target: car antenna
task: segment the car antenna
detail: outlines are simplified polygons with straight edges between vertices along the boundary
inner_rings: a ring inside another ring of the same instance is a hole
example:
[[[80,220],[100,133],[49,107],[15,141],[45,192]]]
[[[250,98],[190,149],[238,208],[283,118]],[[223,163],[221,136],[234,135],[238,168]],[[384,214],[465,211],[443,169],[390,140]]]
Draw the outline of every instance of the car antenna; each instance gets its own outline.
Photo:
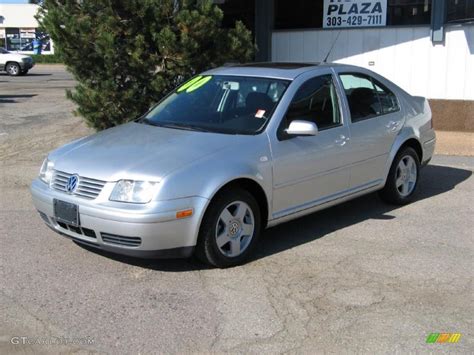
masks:
[[[323,63],[327,63],[327,61],[335,45],[338,40],[339,37],[341,33],[341,31],[340,29],[333,43],[324,60],[323,59]]]

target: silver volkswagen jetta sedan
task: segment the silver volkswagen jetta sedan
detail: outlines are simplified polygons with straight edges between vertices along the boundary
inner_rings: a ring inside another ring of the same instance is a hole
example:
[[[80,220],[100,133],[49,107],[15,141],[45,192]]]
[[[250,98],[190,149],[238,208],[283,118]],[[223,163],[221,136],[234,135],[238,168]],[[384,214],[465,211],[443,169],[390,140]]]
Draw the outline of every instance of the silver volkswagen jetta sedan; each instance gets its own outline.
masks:
[[[419,180],[420,168],[431,159],[435,144],[430,108],[425,98],[411,96],[393,83],[366,69],[347,65],[280,63],[255,63],[214,69],[197,76],[180,86],[142,117],[134,121],[72,142],[50,153],[31,187],[34,203],[42,218],[51,229],[82,244],[125,255],[147,257],[188,257],[194,253],[201,259],[217,267],[227,267],[243,263],[253,251],[263,229],[377,190],[383,199],[391,203],[404,204],[412,200]]]

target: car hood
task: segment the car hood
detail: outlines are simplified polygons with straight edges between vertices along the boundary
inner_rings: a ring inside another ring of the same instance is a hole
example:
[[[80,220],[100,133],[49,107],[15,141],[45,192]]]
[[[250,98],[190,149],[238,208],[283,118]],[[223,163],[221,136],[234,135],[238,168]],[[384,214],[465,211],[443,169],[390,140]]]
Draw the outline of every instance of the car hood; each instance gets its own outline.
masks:
[[[10,52],[6,54],[3,55],[7,58],[5,59],[16,60],[31,59],[31,57],[26,55],[21,54],[12,52]]]
[[[105,181],[115,181],[123,179],[158,181],[173,171],[198,160],[220,151],[225,147],[233,143],[237,136],[212,133],[180,130],[153,126],[137,123],[130,123],[112,128],[81,139],[66,145],[51,153],[49,157],[53,163],[56,170]]]

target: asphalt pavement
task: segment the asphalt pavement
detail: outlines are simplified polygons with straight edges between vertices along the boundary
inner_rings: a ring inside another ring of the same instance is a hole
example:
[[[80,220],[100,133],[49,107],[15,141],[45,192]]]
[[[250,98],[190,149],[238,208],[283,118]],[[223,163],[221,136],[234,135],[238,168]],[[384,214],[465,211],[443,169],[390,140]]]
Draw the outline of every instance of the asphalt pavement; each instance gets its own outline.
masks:
[[[181,353],[185,352],[288,353],[427,353],[434,352],[473,353],[473,276],[474,264],[473,221],[474,157],[437,156],[422,172],[417,201],[405,207],[394,207],[385,204],[372,194],[267,230],[254,259],[246,265],[226,270],[210,269],[194,260],[143,260],[120,257],[88,250],[52,232],[43,224],[32,204],[28,188],[47,152],[73,139],[93,132],[71,113],[75,106],[65,98],[64,90],[74,86],[73,78],[60,66],[38,66],[27,76],[13,79],[0,73],[0,353]],[[462,333],[459,343],[425,344],[428,333]]]

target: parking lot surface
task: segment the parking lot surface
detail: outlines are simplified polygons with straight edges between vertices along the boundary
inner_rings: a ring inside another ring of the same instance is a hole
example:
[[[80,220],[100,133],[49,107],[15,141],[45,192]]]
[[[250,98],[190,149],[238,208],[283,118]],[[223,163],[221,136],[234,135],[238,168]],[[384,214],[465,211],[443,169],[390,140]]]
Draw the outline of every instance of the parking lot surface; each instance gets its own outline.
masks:
[[[0,353],[95,352],[121,353],[184,352],[299,353],[329,353],[352,352],[375,353],[437,352],[474,353],[473,330],[473,222],[474,158],[438,156],[423,170],[416,202],[404,207],[395,207],[384,204],[373,194],[285,224],[266,231],[256,257],[246,265],[226,270],[210,269],[193,260],[138,260],[90,251],[52,232],[44,225],[32,205],[28,188],[47,152],[75,138],[91,133],[78,117],[71,115],[74,105],[65,98],[64,90],[74,86],[73,78],[60,66],[36,66],[28,76],[16,78],[0,75]],[[20,336],[34,338],[92,339],[92,344],[12,344],[11,338]],[[436,332],[462,333],[458,344],[426,344],[427,334]]]

